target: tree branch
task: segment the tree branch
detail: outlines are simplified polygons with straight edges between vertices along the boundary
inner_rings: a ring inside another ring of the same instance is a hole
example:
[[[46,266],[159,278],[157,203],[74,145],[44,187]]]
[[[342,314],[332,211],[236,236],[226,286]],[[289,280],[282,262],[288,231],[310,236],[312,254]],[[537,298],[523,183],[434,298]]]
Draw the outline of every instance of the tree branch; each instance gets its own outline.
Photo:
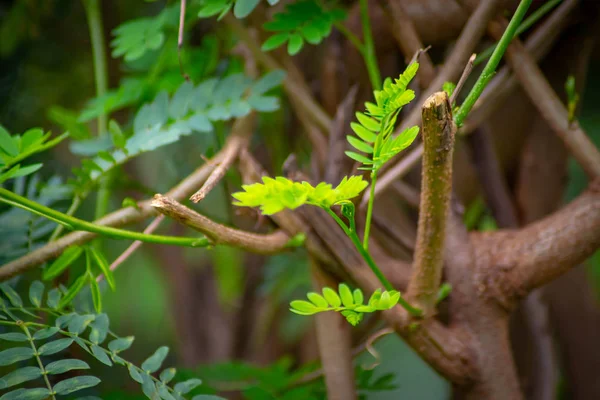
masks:
[[[78,231],[70,233],[31,252],[26,255],[8,263],[0,268],[0,281],[8,279],[23,272],[58,256],[69,246],[87,243],[96,237],[95,233]],[[183,180],[166,194],[177,200],[182,200],[192,194],[208,177],[214,168],[215,164],[222,162],[225,153],[230,146],[236,145],[233,132],[222,150],[218,153],[207,163]],[[138,203],[138,208],[129,207],[118,210],[94,221],[94,224],[113,227],[117,227],[142,221],[148,217],[155,214],[155,209],[150,205],[151,199]]]
[[[232,145],[223,150],[223,159],[216,168],[212,171],[210,175],[199,190],[191,196],[190,200],[196,203],[204,199],[207,194],[220,182],[231,165],[237,158],[242,149],[246,147],[248,144],[256,118],[255,112],[252,112],[244,118],[237,119],[231,131],[238,133],[231,137]]]
[[[600,176],[600,153],[577,122],[569,123],[568,112],[554,91],[533,59],[527,52],[520,41],[515,39],[508,48],[507,58],[516,76],[536,107],[552,128],[561,138],[565,143],[567,147],[589,176],[593,178]],[[502,30],[503,24],[495,21],[490,23],[490,31],[494,36],[498,36]]]
[[[400,48],[406,60],[409,60],[417,52],[424,47],[413,23],[406,11],[401,1],[395,1],[379,0],[379,5],[387,16],[391,27],[390,31]],[[427,88],[435,77],[435,68],[428,54],[424,52],[419,60],[420,66],[419,79]]]
[[[262,254],[273,254],[284,250],[290,247],[290,236],[286,233],[282,231],[278,231],[268,234],[258,234],[244,231],[228,227],[215,222],[208,218],[184,206],[173,199],[156,193],[150,205],[161,213],[197,231],[204,233],[214,245],[223,244],[241,248],[247,251]]]
[[[336,312],[326,312],[315,315],[315,322],[318,347],[323,369],[327,392],[327,398],[331,400],[352,400],[357,398],[354,376],[351,329],[351,325],[347,323],[342,315]],[[311,270],[315,289],[319,292],[325,287],[335,287],[335,281],[325,275],[313,259]]]
[[[437,92],[429,97],[422,108],[423,128],[422,134],[424,146],[419,220],[413,270],[408,289],[409,297],[414,298],[418,306],[423,309],[425,315],[431,315],[435,309],[437,293],[441,281],[446,230],[446,222],[448,215],[452,183],[452,164],[456,127],[453,121],[451,108],[446,92]]]
[[[587,191],[562,209],[551,215],[518,231],[507,230],[490,233],[473,233],[472,237],[475,243],[476,258],[481,265],[489,265],[487,275],[482,283],[482,290],[488,286],[490,295],[508,307],[512,307],[512,301],[517,297],[523,296],[532,290],[554,279],[585,260],[600,247],[600,180],[595,180]]]

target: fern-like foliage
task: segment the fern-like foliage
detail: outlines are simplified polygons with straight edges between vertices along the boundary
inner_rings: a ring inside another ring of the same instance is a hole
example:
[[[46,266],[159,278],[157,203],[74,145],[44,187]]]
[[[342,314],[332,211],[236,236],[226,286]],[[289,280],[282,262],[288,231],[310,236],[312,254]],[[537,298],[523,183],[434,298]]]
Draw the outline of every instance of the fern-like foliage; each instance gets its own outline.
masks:
[[[55,222],[47,219],[18,207],[12,207],[0,212],[0,265],[16,259],[46,243],[47,237],[57,226]],[[60,208],[59,202],[69,199],[72,193],[72,188],[68,185],[64,184],[60,178],[54,177],[45,182],[41,181],[39,175],[35,174],[28,177],[20,177],[12,181],[12,191],[45,206],[56,208]]]
[[[200,379],[194,378],[169,386],[176,373],[174,368],[163,369],[158,378],[152,375],[160,370],[169,350],[167,347],[161,347],[143,362],[139,367],[122,357],[122,353],[131,347],[134,337],[118,337],[109,330],[109,317],[105,314],[80,314],[74,311],[66,312],[60,306],[65,294],[59,289],[52,289],[44,296],[46,288],[40,281],[34,281],[29,288],[29,301],[32,305],[27,307],[17,292],[7,283],[0,283],[0,293],[4,294],[5,301],[0,296],[0,325],[12,328],[9,332],[0,334],[0,342],[9,343],[13,346],[0,351],[0,366],[15,366],[15,370],[0,378],[0,388],[5,394],[0,397],[1,400],[13,400],[17,399],[40,400],[59,395],[66,395],[97,386],[102,380],[91,374],[67,378],[63,374],[70,371],[91,369],[89,364],[83,360],[61,357],[60,354],[75,344],[101,363],[109,367],[120,365],[127,369],[132,379],[141,385],[143,393],[150,399],[182,400],[186,394],[201,384]],[[47,323],[35,314],[41,312],[46,313],[53,321],[52,325]],[[34,360],[36,366],[22,366]],[[25,383],[34,388],[18,388]],[[205,399],[205,396],[195,396],[193,400]],[[89,395],[86,399],[100,399]]]
[[[333,24],[346,18],[346,12],[340,8],[326,9],[319,3],[313,0],[302,0],[289,4],[283,12],[277,13],[273,16],[273,20],[266,23],[263,26],[265,30],[276,32],[273,36],[266,40],[262,47],[262,51],[268,51],[276,48],[287,42],[287,50],[290,55],[297,54],[302,48],[305,42],[315,45],[319,43],[330,34]]]
[[[347,136],[348,141],[352,147],[364,154],[349,151],[345,153],[351,158],[363,164],[362,169],[377,171],[389,160],[411,144],[418,135],[419,130],[417,126],[408,128],[393,139],[392,135],[397,117],[403,106],[413,100],[415,96],[414,92],[406,87],[415,76],[419,67],[418,63],[411,63],[395,82],[388,78],[384,83],[383,89],[374,91],[375,103],[365,102],[367,113],[356,112],[357,122],[351,123],[351,127],[357,136]]]
[[[234,74],[221,79],[211,78],[195,86],[189,82],[184,82],[170,99],[166,92],[162,92],[150,103],[143,106],[136,115],[133,124],[133,134],[125,140],[119,128],[113,124],[112,134],[114,149],[100,151],[95,158],[84,160],[81,168],[73,170],[77,178],[72,182],[78,193],[87,193],[106,172],[138,155],[175,142],[182,136],[197,132],[207,133],[212,131],[214,122],[227,120],[246,115],[253,110],[267,112],[276,110],[279,106],[277,98],[265,94],[271,89],[280,84],[284,75],[281,71],[273,71],[254,82],[242,74]]]
[[[25,166],[21,166],[21,162],[27,158],[35,154],[49,149],[56,145],[69,135],[66,133],[54,139],[50,140],[51,132],[45,133],[41,128],[33,128],[20,135],[19,134],[11,135],[5,128],[0,125],[0,184],[10,179],[29,175],[34,173],[42,167],[41,163],[32,164]]]
[[[322,295],[315,292],[310,292],[306,294],[309,301],[301,300],[295,300],[290,303],[290,310],[295,313],[301,315],[312,315],[320,312],[333,311],[340,312],[352,326],[356,326],[363,318],[364,313],[369,313],[391,309],[397,304],[400,298],[400,293],[396,291],[382,291],[378,289],[372,294],[367,304],[364,304],[364,296],[360,289],[351,290],[346,284],[340,283],[337,292],[330,288],[326,287],[322,289]]]
[[[314,187],[309,182],[295,182],[283,177],[270,178],[262,177],[263,183],[257,183],[241,186],[245,190],[231,195],[237,200],[234,205],[250,207],[260,207],[262,213],[266,215],[272,215],[284,209],[295,209],[305,204],[315,205],[327,209],[334,205],[345,202],[359,195],[361,191],[365,189],[368,184],[361,176],[351,176],[351,178],[345,177],[335,189],[331,185],[323,182]]]
[[[128,21],[115,28],[113,32],[114,38],[110,45],[113,47],[112,56],[116,58],[124,56],[125,61],[133,61],[140,58],[150,51],[155,50],[161,47],[165,40],[165,35],[164,31],[167,27],[176,28],[179,14],[179,8],[176,4],[166,8],[156,16],[151,18],[141,18]]]
[[[233,7],[233,13],[236,18],[244,18],[250,14],[259,4],[261,0],[202,0],[198,14],[199,17],[204,18],[216,16],[220,19],[228,13]],[[275,5],[280,1],[278,0],[266,0],[271,5]]]

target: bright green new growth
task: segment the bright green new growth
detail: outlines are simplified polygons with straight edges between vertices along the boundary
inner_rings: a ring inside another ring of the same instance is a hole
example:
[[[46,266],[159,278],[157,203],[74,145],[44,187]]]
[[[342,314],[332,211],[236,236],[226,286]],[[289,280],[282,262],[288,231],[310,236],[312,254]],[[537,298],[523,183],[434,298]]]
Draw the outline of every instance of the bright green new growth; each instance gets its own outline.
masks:
[[[295,182],[283,177],[272,178],[268,177],[262,177],[263,183],[257,183],[241,186],[245,191],[233,193],[232,196],[237,200],[233,205],[251,207],[259,207],[264,215],[271,215],[286,209],[295,209],[305,204],[313,205],[328,209],[332,206],[348,200],[357,196],[369,184],[359,176],[351,176],[350,178],[345,177],[335,189],[329,184],[321,182],[315,188],[309,182]]]
[[[323,295],[313,292],[307,293],[307,298],[311,301],[295,300],[290,303],[290,310],[295,313],[301,315],[312,315],[320,312],[331,311],[341,312],[349,323],[355,326],[362,320],[364,313],[368,313],[390,309],[396,305],[400,299],[400,292],[396,291],[382,291],[378,289],[372,294],[367,304],[364,304],[364,297],[361,289],[356,289],[352,292],[346,284],[340,283],[338,288],[339,294],[330,288],[326,287],[322,290]]]
[[[356,112],[357,122],[351,123],[351,127],[358,137],[347,136],[348,141],[352,147],[366,155],[350,151],[345,152],[349,157],[365,165],[361,169],[376,171],[389,160],[411,144],[415,139],[419,131],[418,126],[407,128],[394,139],[392,136],[397,116],[403,107],[415,98],[414,92],[406,87],[415,76],[419,67],[419,63],[411,63],[402,75],[393,82],[389,78],[385,80],[382,90],[374,90],[375,104],[369,102],[365,103],[367,113]]]
[[[569,75],[565,83],[565,89],[567,97],[568,120],[571,124],[575,119],[575,114],[579,100],[579,95],[576,91],[575,82],[575,78],[573,75]]]

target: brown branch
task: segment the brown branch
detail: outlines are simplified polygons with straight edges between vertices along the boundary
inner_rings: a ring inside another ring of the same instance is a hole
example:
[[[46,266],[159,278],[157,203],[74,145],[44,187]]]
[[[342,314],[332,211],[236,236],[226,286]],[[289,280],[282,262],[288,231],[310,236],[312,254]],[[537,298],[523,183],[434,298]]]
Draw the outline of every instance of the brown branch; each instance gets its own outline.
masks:
[[[477,55],[474,52],[469,59],[453,92],[449,100],[450,104],[453,104],[460,93],[470,74],[473,68],[473,64]]]
[[[451,54],[434,80],[418,99],[416,104],[423,104],[428,96],[441,89],[443,84],[448,81],[454,81],[458,77],[485,31],[486,24],[493,16],[497,8],[498,0],[480,1],[476,9],[471,16],[462,31]],[[404,157],[400,159],[393,165],[389,162],[389,165],[379,178],[375,193],[376,196],[384,191],[397,179],[404,175],[419,160],[422,153],[422,147],[420,144]],[[421,110],[416,106],[402,122],[396,131],[397,135],[406,128],[420,123],[421,115]],[[406,162],[404,158],[409,158],[410,162]]]
[[[190,200],[196,203],[204,199],[207,194],[219,183],[224,176],[231,165],[237,158],[241,150],[247,146],[253,129],[256,114],[252,111],[248,116],[236,120],[232,129],[233,134],[230,138],[231,145],[223,150],[223,159],[210,175],[199,190],[190,197]]]
[[[473,239],[476,243],[476,257],[482,265],[488,265],[486,282],[482,282],[482,291],[486,287],[491,288],[488,292],[503,304],[510,307],[514,298],[519,297],[561,275],[574,266],[584,261],[600,247],[600,181],[596,180],[585,193],[559,211],[518,231],[501,231],[490,233],[473,233]]]
[[[425,86],[429,86],[435,76],[435,69],[430,57],[426,52],[419,52],[424,46],[409,15],[407,13],[401,1],[397,1],[379,0],[379,5],[387,16],[391,32],[399,46],[406,60],[410,60],[413,55],[417,53],[422,56],[419,61],[420,65],[419,78],[421,83]]]
[[[515,206],[510,196],[509,189],[500,169],[500,165],[491,139],[490,134],[487,130],[480,128],[469,135],[467,140],[471,150],[471,157],[479,178],[479,182],[482,187],[485,200],[498,224],[502,228],[514,228],[518,227],[518,220]]]
[[[297,82],[289,73],[284,80],[283,85],[289,97],[295,97],[300,107],[304,109],[307,115],[324,131],[328,131],[331,124],[331,118],[315,100],[311,93],[307,91],[305,87]],[[255,59],[265,67],[270,70],[283,70],[282,66],[273,58],[267,53],[262,51],[259,43],[237,19],[230,15],[225,15],[224,20],[240,40],[244,41]]]
[[[472,110],[464,124],[459,130],[459,134],[468,134],[489,118],[495,111],[518,87],[518,81],[511,71],[510,66],[503,66],[489,84],[477,103],[475,108]],[[525,43],[525,48],[537,62],[546,55],[565,26],[571,11],[578,5],[578,0],[565,0],[527,39]]]
[[[422,172],[422,183],[418,229],[413,270],[408,289],[409,297],[415,299],[416,304],[424,311],[425,315],[430,315],[435,311],[437,292],[441,282],[446,231],[446,222],[449,210],[452,181],[452,164],[456,127],[452,118],[452,111],[446,92],[437,92],[428,98],[422,109],[424,150]]]
[[[110,271],[114,271],[132,255],[136,250],[140,248],[143,242],[139,240],[135,240],[115,261],[113,261],[109,267]],[[164,215],[159,215],[144,229],[143,234],[152,234],[161,224],[165,217]],[[101,274],[96,277],[96,282],[101,282],[105,278],[104,274]]]
[[[323,369],[327,392],[327,398],[333,400],[352,400],[357,398],[353,368],[351,326],[342,315],[336,312],[326,312],[315,315],[315,321],[318,347]],[[335,282],[320,270],[319,266],[313,261],[311,266],[314,288],[319,292],[325,287],[336,287]]]
[[[600,176],[600,153],[578,123],[569,123],[568,112],[544,76],[540,69],[519,40],[515,38],[507,50],[507,59],[521,84],[533,103],[555,132],[565,143],[567,147],[589,176],[593,178]],[[503,23],[490,22],[490,32],[495,36],[501,36],[503,29]]]
[[[1,282],[58,256],[69,246],[87,243],[96,237],[95,233],[78,231],[70,233],[27,254],[0,267],[0,280]],[[215,164],[222,162],[225,153],[230,146],[235,145],[234,132],[222,150],[218,153],[207,163],[190,175],[165,194],[175,200],[182,200],[192,194],[208,177],[214,168]],[[130,207],[124,208],[109,214],[95,221],[95,224],[106,226],[116,227],[139,222],[155,214],[154,208],[150,205],[151,199],[138,203],[138,208]]]
[[[280,252],[289,247],[290,237],[286,232],[278,231],[268,234],[258,234],[244,231],[228,227],[220,224],[184,206],[173,199],[159,194],[156,194],[150,204],[159,212],[189,227],[202,233],[216,245],[222,244],[237,247],[252,252],[262,254],[272,254]]]

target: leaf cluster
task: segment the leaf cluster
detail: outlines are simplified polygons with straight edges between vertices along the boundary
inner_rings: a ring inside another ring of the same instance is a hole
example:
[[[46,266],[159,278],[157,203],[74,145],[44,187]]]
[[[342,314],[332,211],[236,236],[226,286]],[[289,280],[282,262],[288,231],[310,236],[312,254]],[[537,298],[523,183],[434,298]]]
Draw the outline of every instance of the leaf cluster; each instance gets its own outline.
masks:
[[[246,17],[257,7],[261,0],[202,0],[198,14],[200,18],[216,16],[220,19],[223,17],[233,8],[234,17],[241,19]],[[266,0],[271,5],[275,5],[280,1],[278,0]]]
[[[165,35],[164,30],[168,27],[176,27],[179,14],[179,8],[176,4],[164,8],[157,16],[150,18],[141,18],[128,21],[120,25],[112,31],[115,38],[111,41],[112,52],[112,56],[116,58],[123,56],[125,61],[134,61],[144,56],[147,52],[155,50],[161,47],[165,40]]]
[[[166,92],[161,92],[152,102],[141,107],[133,122],[133,133],[127,138],[116,123],[111,123],[109,127],[112,139],[112,150],[105,150],[103,141],[93,141],[88,147],[89,152],[96,144],[97,156],[83,161],[81,168],[73,169],[77,179],[71,182],[79,193],[84,193],[90,190],[106,172],[138,155],[175,142],[182,136],[195,132],[208,133],[214,129],[214,123],[246,115],[253,110],[267,112],[275,110],[279,107],[278,98],[265,94],[270,90],[281,83],[283,76],[282,71],[273,71],[254,81],[242,74],[234,74],[221,79],[211,78],[196,86],[189,82],[184,82],[170,99]]]
[[[364,313],[369,313],[386,310],[390,309],[396,305],[400,299],[400,292],[396,291],[382,291],[378,289],[373,293],[365,305],[362,291],[358,288],[353,291],[344,283],[339,283],[338,292],[328,287],[323,288],[322,295],[315,292],[310,292],[306,294],[309,301],[299,300],[295,300],[290,303],[290,310],[295,313],[301,315],[312,315],[320,312],[331,311],[340,312],[352,326],[356,326],[362,319]]]
[[[346,136],[350,145],[363,154],[350,151],[345,152],[349,157],[363,164],[362,169],[377,171],[388,161],[411,144],[417,137],[419,130],[418,126],[408,128],[393,139],[392,135],[397,117],[404,106],[414,99],[415,95],[413,90],[407,89],[408,85],[415,76],[419,67],[419,63],[411,63],[399,77],[393,81],[389,78],[385,80],[382,90],[374,90],[375,103],[365,102],[367,113],[356,112],[357,122],[352,122],[351,127],[357,136]]]
[[[21,162],[27,158],[37,153],[44,151],[53,147],[59,143],[69,135],[66,133],[49,141],[51,134],[50,132],[45,133],[41,128],[34,128],[30,129],[21,135],[17,134],[11,135],[5,128],[0,125],[0,184],[10,179],[29,175],[37,171],[42,167],[41,163],[32,164],[25,166],[21,166]]]
[[[107,261],[102,254],[93,246],[73,246],[66,249],[49,267],[44,270],[42,277],[44,281],[53,280],[59,276],[85,254],[85,272],[76,279],[66,291],[64,296],[58,304],[58,308],[61,309],[69,305],[85,286],[89,286],[91,291],[94,307],[97,313],[102,312],[102,301],[100,288],[97,279],[97,275],[103,275],[112,291],[116,291],[116,284],[114,276]]]
[[[12,207],[0,212],[0,265],[11,261],[44,244],[48,236],[57,226],[56,222],[47,219],[18,207]],[[61,181],[60,177],[53,177],[43,183],[37,173],[28,177],[20,177],[12,181],[12,191],[17,194],[28,198],[40,204],[58,209],[61,201],[69,199],[72,193],[72,188]]]
[[[345,177],[335,189],[329,184],[322,182],[315,187],[307,182],[295,182],[283,177],[270,178],[266,176],[262,178],[263,183],[256,183],[242,186],[244,191],[233,193],[232,196],[237,200],[233,205],[251,207],[260,207],[262,214],[271,215],[286,209],[295,209],[305,204],[313,205],[328,209],[332,206],[349,200],[359,195],[361,191],[369,184],[360,176]]]
[[[287,5],[284,11],[274,14],[273,19],[263,25],[263,28],[276,33],[267,39],[262,46],[262,51],[270,51],[282,45],[287,42],[287,50],[290,55],[295,55],[301,50],[305,42],[315,45],[319,43],[330,34],[333,24],[337,22],[342,21],[346,18],[346,12],[341,8],[326,9],[319,3],[313,0],[301,0]]]
[[[15,347],[0,351],[0,366],[6,366],[33,359],[37,360],[37,366],[26,366],[17,369],[0,378],[0,390],[12,389],[0,398],[2,400],[31,399],[41,400],[53,395],[66,395],[98,385],[102,380],[92,375],[86,375],[69,378],[62,375],[69,371],[90,369],[89,364],[82,360],[69,358],[46,362],[51,355],[55,357],[75,343],[88,354],[106,366],[120,365],[126,367],[132,379],[140,384],[145,395],[151,399],[182,400],[186,394],[202,383],[200,379],[193,378],[176,384],[172,387],[168,386],[177,372],[174,368],[164,368],[157,379],[152,375],[160,370],[168,352],[168,347],[160,347],[138,367],[122,357],[121,353],[129,349],[134,341],[134,337],[118,337],[109,330],[109,317],[105,314],[80,314],[73,311],[65,313],[60,306],[65,290],[61,288],[50,289],[44,302],[45,285],[37,280],[29,288],[29,299],[32,307],[26,307],[18,293],[7,283],[0,284],[0,290],[8,301],[7,304],[0,296],[0,322],[6,325],[21,329],[23,333],[15,332],[0,334],[0,341],[15,343]],[[41,383],[43,376],[53,376],[52,385],[30,389],[15,387],[23,383],[37,381]],[[33,312],[43,312],[54,318],[54,324],[46,324]],[[200,400],[206,397],[197,396],[192,400]],[[86,399],[99,399],[89,395]]]

